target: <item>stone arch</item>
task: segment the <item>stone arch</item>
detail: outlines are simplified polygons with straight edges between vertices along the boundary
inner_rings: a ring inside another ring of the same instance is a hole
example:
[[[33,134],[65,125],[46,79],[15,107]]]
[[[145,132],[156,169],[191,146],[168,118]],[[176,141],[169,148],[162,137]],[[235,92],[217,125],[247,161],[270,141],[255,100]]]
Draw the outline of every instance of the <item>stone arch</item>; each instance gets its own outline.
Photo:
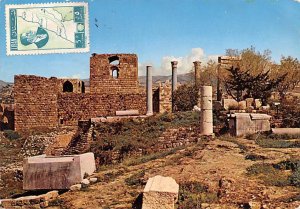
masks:
[[[65,83],[64,81],[63,88],[63,92],[73,92],[73,85],[70,81],[66,81]]]
[[[120,61],[119,63],[119,57],[117,56],[112,56],[108,58],[110,64],[113,65],[119,65]]]

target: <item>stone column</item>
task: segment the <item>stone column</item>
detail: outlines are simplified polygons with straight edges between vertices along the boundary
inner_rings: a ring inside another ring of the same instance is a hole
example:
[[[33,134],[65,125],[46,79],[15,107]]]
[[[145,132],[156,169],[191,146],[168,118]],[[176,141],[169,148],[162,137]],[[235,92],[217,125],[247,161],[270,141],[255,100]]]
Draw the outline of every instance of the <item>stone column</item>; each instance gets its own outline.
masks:
[[[147,89],[146,88],[147,94],[147,115],[153,115],[153,101],[152,84],[152,66],[147,66],[146,69],[147,73],[146,71],[146,87]]]
[[[174,92],[177,88],[177,67],[178,61],[173,61],[171,62],[172,70],[172,112],[174,112]]]
[[[201,62],[199,61],[194,61],[196,62],[192,62],[194,63],[195,73],[195,84],[199,84],[200,80],[200,68]]]
[[[201,135],[204,135],[209,136],[213,135],[213,113],[212,106],[213,108],[212,101],[212,86],[202,86],[200,87],[201,103],[201,108],[200,129]]]

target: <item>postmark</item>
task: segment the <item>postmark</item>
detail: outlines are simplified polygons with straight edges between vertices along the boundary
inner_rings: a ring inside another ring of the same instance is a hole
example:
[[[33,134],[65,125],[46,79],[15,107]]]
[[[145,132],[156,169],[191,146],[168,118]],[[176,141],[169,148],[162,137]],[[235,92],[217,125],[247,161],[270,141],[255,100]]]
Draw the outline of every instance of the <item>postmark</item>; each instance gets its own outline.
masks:
[[[7,55],[27,55],[38,54],[61,53],[74,53],[89,52],[89,26],[88,3],[83,2],[73,3],[65,3],[33,4],[11,5],[6,5],[5,9],[6,15],[6,51]]]

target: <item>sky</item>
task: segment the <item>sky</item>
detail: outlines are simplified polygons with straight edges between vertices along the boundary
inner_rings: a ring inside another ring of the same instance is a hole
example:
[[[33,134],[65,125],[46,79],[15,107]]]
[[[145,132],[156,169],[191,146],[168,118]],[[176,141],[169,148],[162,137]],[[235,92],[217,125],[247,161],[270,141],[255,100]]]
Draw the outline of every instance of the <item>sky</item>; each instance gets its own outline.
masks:
[[[50,2],[69,2],[61,0],[0,0],[0,80],[12,82],[15,74],[29,74],[50,77],[68,77],[85,79],[89,77],[89,58],[92,53],[134,53],[138,55],[139,61],[139,75],[145,75],[146,65],[153,65],[154,75],[171,75],[171,60],[179,61],[178,68],[178,74],[189,72],[192,68],[193,61],[200,60],[204,64],[210,59],[216,60],[218,56],[225,54],[226,49],[237,49],[241,50],[253,46],[259,51],[269,49],[272,53],[272,60],[279,63],[281,56],[290,56],[300,59],[300,0],[85,0],[89,5],[90,35],[90,52],[77,54],[59,54],[6,56],[5,14],[4,9],[6,4],[45,3]],[[96,18],[99,28],[94,24]]]

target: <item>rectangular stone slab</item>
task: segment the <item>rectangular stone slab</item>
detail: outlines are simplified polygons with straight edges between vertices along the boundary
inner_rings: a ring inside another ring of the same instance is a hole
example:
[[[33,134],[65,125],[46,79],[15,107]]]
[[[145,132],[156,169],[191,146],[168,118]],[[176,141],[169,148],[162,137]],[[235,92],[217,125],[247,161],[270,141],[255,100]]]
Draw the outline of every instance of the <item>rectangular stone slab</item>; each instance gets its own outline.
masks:
[[[69,189],[69,187],[82,181],[86,172],[89,176],[96,170],[95,164],[94,153],[84,153],[86,154],[68,156],[52,157],[42,155],[25,159],[24,158],[23,171],[23,190],[62,189]]]

